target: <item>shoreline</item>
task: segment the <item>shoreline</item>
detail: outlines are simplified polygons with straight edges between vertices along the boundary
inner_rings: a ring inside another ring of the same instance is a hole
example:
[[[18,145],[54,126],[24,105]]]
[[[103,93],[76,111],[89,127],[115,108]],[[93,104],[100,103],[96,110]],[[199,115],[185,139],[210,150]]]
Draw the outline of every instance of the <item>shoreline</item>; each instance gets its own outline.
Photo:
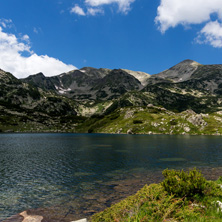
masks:
[[[183,134],[178,134],[160,133],[114,133],[98,132],[93,133],[83,132],[60,132],[52,131],[54,132],[48,131],[40,131],[42,132],[36,131],[20,131],[22,132],[14,131],[10,132],[0,132],[0,136],[2,134],[87,134],[96,135],[94,134],[103,135],[161,135],[176,136],[174,135],[183,136],[222,136],[222,134],[215,133],[213,134],[187,134],[189,133]]]
[[[148,173],[135,173],[134,176],[130,175],[129,178],[118,179],[118,175],[115,180],[107,181],[105,184],[106,189],[102,184],[103,189],[96,193],[91,194],[84,197],[84,201],[80,201],[82,200],[67,203],[63,206],[53,206],[46,208],[42,208],[30,209],[26,210],[28,215],[34,215],[41,216],[48,222],[69,222],[77,220],[84,218],[90,219],[93,214],[100,212],[128,197],[135,194],[139,190],[147,184],[159,183],[163,181],[162,170],[154,172],[147,177]],[[198,167],[206,179],[216,181],[222,174],[222,166],[214,168],[208,167]],[[22,217],[18,214],[11,217],[0,221],[3,222],[22,222],[21,218]],[[77,209],[73,206],[79,206],[81,209]],[[61,209],[62,207],[67,209]],[[184,169],[188,170],[189,168]]]

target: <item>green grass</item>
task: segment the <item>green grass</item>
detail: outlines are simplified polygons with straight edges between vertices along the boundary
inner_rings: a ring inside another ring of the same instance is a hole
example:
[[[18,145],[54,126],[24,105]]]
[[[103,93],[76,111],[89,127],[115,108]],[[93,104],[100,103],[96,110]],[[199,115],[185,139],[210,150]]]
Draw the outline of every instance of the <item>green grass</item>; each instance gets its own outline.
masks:
[[[203,189],[203,193],[197,192],[197,190],[190,195],[184,194],[181,189],[177,195],[172,192],[166,191],[166,187],[162,186],[163,183],[157,184],[146,185],[134,195],[133,195],[110,207],[101,212],[94,214],[91,219],[92,222],[142,222],[148,221],[152,222],[165,221],[185,221],[189,222],[193,221],[197,222],[208,221],[222,221],[222,213],[219,209],[216,203],[217,200],[222,201],[222,189],[218,184],[222,183],[221,178],[217,181],[207,181],[197,173],[196,169],[190,171],[190,174],[183,173],[188,181],[188,184],[183,184],[192,187],[192,184],[189,185],[189,180],[198,184],[199,188]],[[181,171],[174,179],[180,181]],[[175,176],[173,172],[172,178]]]
[[[128,107],[124,108],[119,108],[107,115],[96,116],[88,118],[84,123],[79,125],[77,131],[80,132],[88,132],[88,131],[96,133],[126,133],[130,130],[132,132],[136,134],[182,134],[201,135],[205,134],[210,135],[217,133],[217,132],[222,134],[222,122],[217,121],[214,117],[218,117],[222,118],[222,116],[215,113],[209,114],[208,116],[204,116],[203,119],[208,124],[205,126],[195,125],[188,121],[188,118],[193,114],[180,113],[176,113],[166,110],[161,110],[161,107],[153,107],[149,108],[145,107]],[[126,114],[130,112],[134,113],[130,117],[126,118]],[[186,130],[189,128],[188,132]]]
[[[11,130],[19,132],[39,132],[39,126],[41,131],[51,131],[55,130],[56,132],[59,130],[63,132],[100,133],[126,133],[130,131],[135,134],[176,134],[205,135],[221,134],[222,135],[222,115],[216,113],[212,113],[207,116],[203,116],[203,120],[207,122],[207,126],[195,125],[188,121],[188,118],[193,115],[185,112],[177,113],[156,106],[154,107],[130,107],[118,108],[108,114],[96,114],[90,117],[84,117],[72,115],[49,115],[38,110],[39,114],[37,114],[20,109],[12,108],[14,109],[8,108],[8,110],[19,112],[22,115],[11,114],[0,110],[0,130],[4,132],[5,131]],[[97,104],[100,110],[106,106],[103,104]],[[219,122],[217,118],[221,119]],[[50,124],[46,123],[50,121]]]

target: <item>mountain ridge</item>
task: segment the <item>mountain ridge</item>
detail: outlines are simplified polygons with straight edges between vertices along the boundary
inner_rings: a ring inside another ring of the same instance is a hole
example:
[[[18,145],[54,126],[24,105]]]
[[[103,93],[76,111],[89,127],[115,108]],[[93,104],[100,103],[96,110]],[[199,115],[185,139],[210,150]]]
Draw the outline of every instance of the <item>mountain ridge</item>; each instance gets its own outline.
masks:
[[[29,124],[29,129],[40,131],[60,129],[67,132],[81,131],[81,124],[85,130],[84,122],[88,120],[92,122],[86,126],[91,128],[93,123],[95,127],[94,116],[100,116],[96,119],[97,123],[103,124],[103,120],[107,120],[109,116],[113,119],[118,110],[131,108],[141,110],[148,106],[152,105],[158,107],[162,107],[170,112],[179,113],[192,110],[198,115],[198,113],[217,113],[222,111],[222,65],[202,65],[192,60],[185,60],[172,67],[157,74],[152,75],[142,72],[133,71],[125,69],[113,69],[85,67],[55,76],[47,77],[41,72],[23,79],[18,79],[10,73],[0,70],[0,120],[4,123],[3,130],[5,132],[5,126],[25,130],[25,125]],[[98,132],[102,132],[97,128]]]

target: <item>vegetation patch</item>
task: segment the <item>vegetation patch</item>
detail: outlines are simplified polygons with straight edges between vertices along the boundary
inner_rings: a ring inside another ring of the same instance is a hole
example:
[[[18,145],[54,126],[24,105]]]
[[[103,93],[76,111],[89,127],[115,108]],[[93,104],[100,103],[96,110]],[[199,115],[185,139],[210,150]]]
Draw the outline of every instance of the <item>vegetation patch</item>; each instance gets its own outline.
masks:
[[[136,120],[138,119],[134,120],[133,119],[133,124],[142,124],[144,122],[141,120]]]
[[[207,181],[199,171],[195,169],[193,169],[188,172],[171,170],[162,171],[165,178],[163,182],[159,184],[146,185],[134,195],[129,197],[99,213],[93,215],[91,219],[92,222],[122,222],[169,221],[222,221],[222,213],[217,201],[222,201],[222,189],[219,184],[222,183],[221,177],[216,181]]]

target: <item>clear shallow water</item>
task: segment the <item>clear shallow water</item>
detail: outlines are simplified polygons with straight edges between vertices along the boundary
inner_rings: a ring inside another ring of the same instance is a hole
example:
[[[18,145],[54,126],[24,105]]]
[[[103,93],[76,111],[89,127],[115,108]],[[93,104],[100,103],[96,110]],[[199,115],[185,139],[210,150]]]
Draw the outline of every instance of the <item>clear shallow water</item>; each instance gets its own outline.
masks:
[[[144,178],[144,175],[148,175],[154,182],[160,178],[155,176],[158,171],[159,173],[166,168],[175,168],[179,169],[197,166],[197,167],[205,169],[217,168],[222,174],[222,137],[212,136],[180,136],[158,135],[116,135],[94,134],[0,134],[0,220],[8,217],[28,209],[39,208],[47,208],[51,210],[56,209],[57,213],[60,211],[66,216],[65,208],[76,214],[78,206],[80,209],[84,206],[76,204],[85,200],[90,204],[90,200],[94,200],[97,192],[97,198],[102,195],[106,196],[119,181],[127,181],[131,183],[133,178]],[[124,194],[125,191],[118,188]],[[110,200],[116,200],[112,196]]]

